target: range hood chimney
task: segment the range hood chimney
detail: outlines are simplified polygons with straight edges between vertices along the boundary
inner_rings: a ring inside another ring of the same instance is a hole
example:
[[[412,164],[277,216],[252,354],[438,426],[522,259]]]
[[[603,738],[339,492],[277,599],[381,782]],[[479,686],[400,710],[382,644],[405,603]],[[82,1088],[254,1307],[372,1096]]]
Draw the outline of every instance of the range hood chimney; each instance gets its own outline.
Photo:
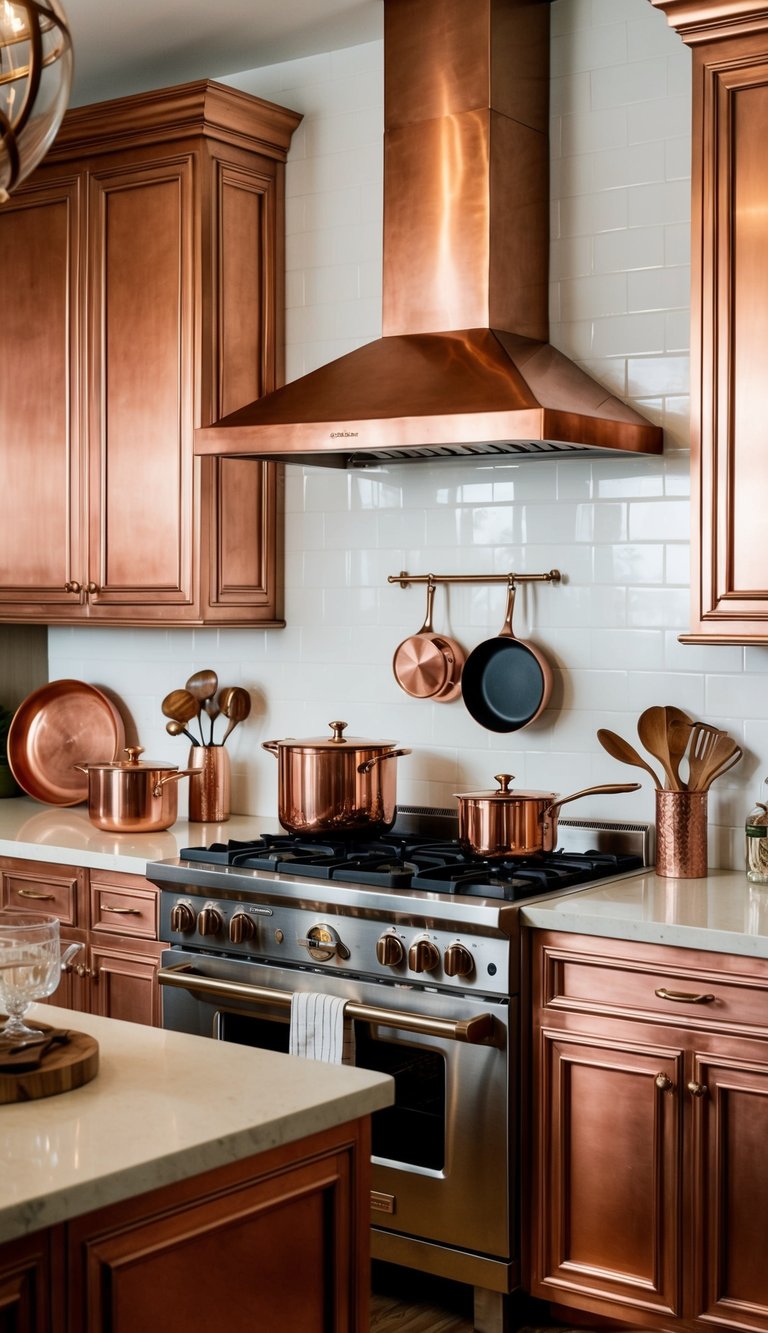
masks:
[[[196,432],[196,452],[343,467],[432,459],[622,452],[657,454],[662,450],[662,431],[603,388],[548,343],[549,165],[549,0],[385,0],[385,76],[383,336]]]

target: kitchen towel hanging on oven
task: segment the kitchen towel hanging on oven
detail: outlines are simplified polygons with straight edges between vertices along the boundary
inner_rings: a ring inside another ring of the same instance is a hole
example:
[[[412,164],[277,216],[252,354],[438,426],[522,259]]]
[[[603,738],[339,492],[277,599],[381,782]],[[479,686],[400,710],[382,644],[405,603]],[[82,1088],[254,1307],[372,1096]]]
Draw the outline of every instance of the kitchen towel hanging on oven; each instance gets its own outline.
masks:
[[[355,1066],[354,1024],[344,1016],[346,1002],[342,997],[314,992],[296,992],[292,995],[291,1004],[289,1044],[289,1053],[310,1059]]]

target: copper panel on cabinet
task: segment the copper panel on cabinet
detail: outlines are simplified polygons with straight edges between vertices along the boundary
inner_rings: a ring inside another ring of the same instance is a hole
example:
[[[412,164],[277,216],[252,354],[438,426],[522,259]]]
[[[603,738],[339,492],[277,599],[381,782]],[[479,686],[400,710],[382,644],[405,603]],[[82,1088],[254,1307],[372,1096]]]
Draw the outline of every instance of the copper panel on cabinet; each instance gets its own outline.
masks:
[[[33,588],[46,600],[71,601],[64,587],[80,564],[79,527],[79,434],[76,385],[77,366],[72,357],[72,343],[77,336],[79,309],[77,288],[80,193],[78,182],[70,176],[15,196],[0,212],[0,289],[3,293],[0,369],[0,418],[4,440],[17,444],[3,453],[3,512],[14,520],[0,523],[0,566],[3,588],[2,601],[26,603]]]

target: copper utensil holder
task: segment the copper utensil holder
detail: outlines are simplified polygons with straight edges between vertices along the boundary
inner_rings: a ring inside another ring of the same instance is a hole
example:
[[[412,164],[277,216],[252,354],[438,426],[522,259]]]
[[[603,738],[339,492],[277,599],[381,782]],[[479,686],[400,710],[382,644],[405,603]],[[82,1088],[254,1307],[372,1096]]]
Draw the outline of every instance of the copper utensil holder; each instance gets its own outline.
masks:
[[[680,791],[656,789],[656,872],[659,876],[673,878],[701,878],[707,875],[707,791]]]
[[[190,776],[189,797],[189,821],[196,823],[220,823],[230,819],[231,779],[231,770],[229,754],[223,745],[195,746],[191,747],[188,768],[196,771]]]

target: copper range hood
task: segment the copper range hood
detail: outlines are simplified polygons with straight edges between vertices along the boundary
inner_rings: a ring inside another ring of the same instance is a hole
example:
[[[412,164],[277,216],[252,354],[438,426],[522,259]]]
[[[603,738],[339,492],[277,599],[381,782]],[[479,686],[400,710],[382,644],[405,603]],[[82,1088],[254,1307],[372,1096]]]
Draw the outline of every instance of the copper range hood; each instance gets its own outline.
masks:
[[[599,385],[548,343],[549,161],[549,0],[384,0],[385,75],[383,336],[196,432],[196,452],[343,467],[459,457],[538,456],[615,452],[658,454],[663,432]]]

